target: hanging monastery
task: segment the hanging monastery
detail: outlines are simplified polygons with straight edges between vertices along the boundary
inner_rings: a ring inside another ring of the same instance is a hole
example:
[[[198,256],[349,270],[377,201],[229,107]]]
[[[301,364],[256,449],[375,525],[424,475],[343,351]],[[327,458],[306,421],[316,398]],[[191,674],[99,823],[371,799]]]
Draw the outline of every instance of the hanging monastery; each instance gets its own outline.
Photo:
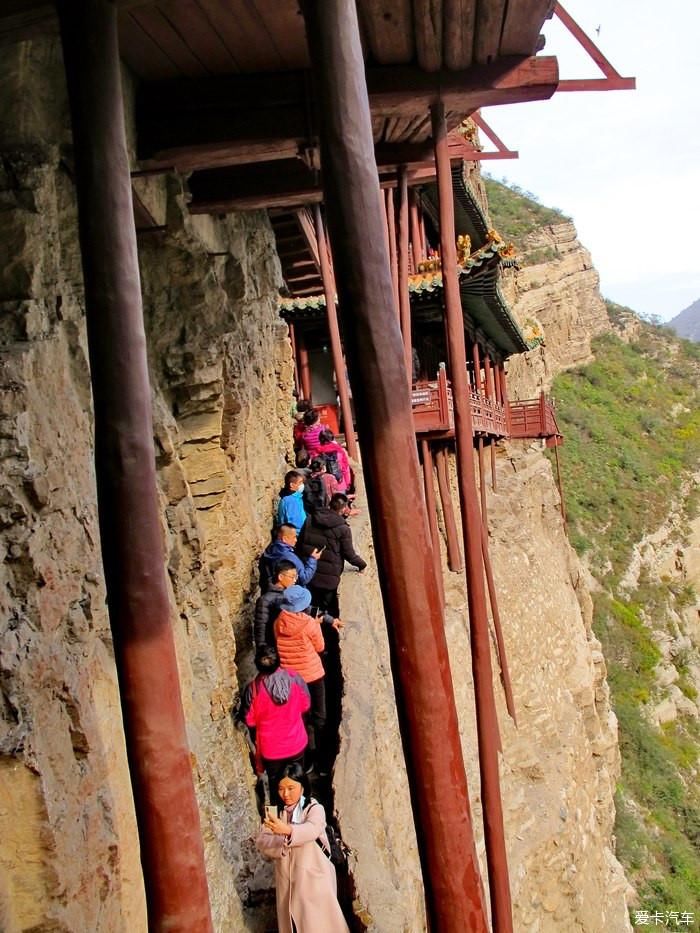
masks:
[[[263,0],[11,0],[0,9],[1,376],[0,797],[0,928],[9,931],[263,931],[272,927],[271,874],[251,846],[259,820],[247,747],[230,714],[251,672],[251,608],[257,592],[256,560],[268,541],[274,496],[291,461],[292,393],[309,400],[341,434],[355,466],[362,512],[351,524],[358,549],[370,558],[367,575],[342,580],[344,710],[332,787],[334,818],[351,855],[339,896],[357,931],[626,930],[625,879],[613,853],[612,827],[617,748],[602,656],[590,630],[590,600],[566,540],[556,414],[544,391],[523,396],[510,375],[519,357],[541,344],[542,333],[519,320],[503,294],[517,260],[504,232],[492,229],[478,167],[485,158],[513,156],[488,126],[482,107],[547,99],[557,92],[632,88],[553,0],[481,3]],[[543,52],[542,25],[553,14],[560,18],[601,68],[600,79],[560,78],[556,57]],[[554,477],[539,450],[545,444],[557,455]]]

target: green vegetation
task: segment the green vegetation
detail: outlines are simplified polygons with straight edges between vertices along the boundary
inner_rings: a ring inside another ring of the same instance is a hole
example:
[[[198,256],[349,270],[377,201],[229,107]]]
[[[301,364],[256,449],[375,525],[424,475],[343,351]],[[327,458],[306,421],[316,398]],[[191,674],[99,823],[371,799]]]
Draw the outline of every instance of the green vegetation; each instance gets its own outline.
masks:
[[[508,183],[504,180],[499,182],[492,178],[484,176],[489,205],[489,212],[493,225],[503,238],[514,243],[524,264],[531,265],[553,260],[558,256],[552,247],[536,248],[529,251],[525,249],[524,242],[527,235],[545,225],[562,223],[571,220],[558,209],[542,206],[533,194]]]
[[[672,337],[663,329],[643,323],[637,342],[628,345],[612,334],[594,341],[595,363],[557,377],[553,388],[559,424],[566,438],[562,454],[571,543],[586,559],[604,588],[594,599],[594,629],[604,648],[614,708],[618,718],[623,771],[616,798],[617,853],[639,895],[640,907],[663,911],[694,911],[700,903],[700,784],[699,777],[700,725],[689,717],[682,717],[657,729],[646,716],[646,705],[661,699],[654,671],[662,657],[651,628],[677,634],[671,614],[694,604],[696,596],[692,586],[670,579],[658,582],[641,573],[635,592],[622,591],[619,584],[637,542],[666,518],[669,505],[700,460],[700,357],[695,346]],[[679,690],[692,701],[698,698],[690,667],[698,651],[684,649],[673,656]],[[608,302],[611,323],[619,324],[630,314],[629,310]],[[686,521],[697,515],[699,496],[697,488],[685,504]]]
[[[684,475],[700,460],[700,403],[698,362],[682,342],[660,339],[654,329],[644,325],[638,341],[628,345],[610,333],[594,341],[595,362],[583,368],[560,375],[553,386],[560,426],[565,436],[567,510],[572,528],[571,541],[580,553],[588,550],[593,573],[613,587],[629,562],[632,546],[648,531],[659,525],[666,515],[669,501],[678,493]]]

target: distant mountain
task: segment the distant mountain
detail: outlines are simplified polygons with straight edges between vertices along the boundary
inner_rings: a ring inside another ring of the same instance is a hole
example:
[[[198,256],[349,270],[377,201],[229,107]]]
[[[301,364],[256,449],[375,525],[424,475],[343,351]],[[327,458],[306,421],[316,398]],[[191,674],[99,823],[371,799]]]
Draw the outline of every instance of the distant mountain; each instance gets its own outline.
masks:
[[[691,340],[700,342],[700,298],[681,312],[669,322],[669,326],[680,336]]]

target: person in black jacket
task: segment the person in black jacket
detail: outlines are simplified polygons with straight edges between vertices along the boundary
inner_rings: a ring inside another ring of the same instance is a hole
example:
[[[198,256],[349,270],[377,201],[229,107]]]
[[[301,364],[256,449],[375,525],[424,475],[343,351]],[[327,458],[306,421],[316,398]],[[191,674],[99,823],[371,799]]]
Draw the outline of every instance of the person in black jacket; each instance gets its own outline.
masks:
[[[315,575],[307,586],[312,596],[312,603],[320,613],[327,612],[336,618],[340,615],[338,593],[340,579],[346,561],[355,567],[361,573],[366,569],[366,563],[354,550],[351,530],[345,519],[350,512],[350,502],[345,494],[337,493],[332,496],[328,508],[318,509],[308,517],[296,546],[302,555],[310,552],[312,548],[321,551]],[[338,636],[335,630],[329,627],[324,633],[325,649],[322,658],[325,675],[326,697],[326,740],[318,751],[318,776],[324,776],[330,772],[337,750],[337,736],[341,717],[342,677]]]
[[[350,510],[350,502],[345,494],[337,493],[332,496],[328,508],[317,509],[307,520],[298,541],[297,550],[302,555],[309,554],[314,550],[322,552],[318,560],[315,575],[307,586],[312,595],[312,605],[336,617],[340,615],[339,609],[338,590],[341,575],[346,561],[363,573],[367,563],[354,551],[351,530],[346,521],[346,517]]]
[[[272,572],[270,588],[257,599],[254,611],[253,633],[255,648],[260,649],[263,645],[275,646],[274,623],[280,611],[284,589],[297,583],[298,570],[292,561],[281,559],[275,564]]]

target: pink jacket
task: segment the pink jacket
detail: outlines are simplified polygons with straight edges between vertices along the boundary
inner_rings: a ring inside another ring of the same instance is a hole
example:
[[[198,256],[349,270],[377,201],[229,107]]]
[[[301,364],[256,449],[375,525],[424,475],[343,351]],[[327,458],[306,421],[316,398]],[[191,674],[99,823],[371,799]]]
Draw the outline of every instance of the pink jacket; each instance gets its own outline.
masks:
[[[343,479],[342,483],[338,482],[338,491],[345,493],[351,484],[352,480],[351,469],[349,463],[348,456],[344,448],[336,442],[331,442],[327,444],[322,444],[318,446],[318,453],[335,453],[337,456],[338,465],[342,473]]]
[[[324,649],[324,640],[320,626],[320,621],[303,612],[293,612],[283,609],[279,614],[274,624],[275,636],[282,667],[288,670],[294,669],[308,684],[324,676],[324,669],[319,655]]]
[[[322,425],[320,421],[306,428],[302,436],[303,445],[311,459],[317,455],[319,447],[319,435],[321,431],[327,429],[327,425]]]
[[[284,703],[275,702],[265,685],[265,677],[258,676],[251,686],[252,698],[250,707],[245,717],[246,725],[256,728],[256,743],[263,758],[270,759],[294,758],[303,751],[307,743],[307,735],[302,715],[309,709],[310,699],[306,686],[299,683],[297,675],[292,671],[287,671],[293,678],[288,698]]]

